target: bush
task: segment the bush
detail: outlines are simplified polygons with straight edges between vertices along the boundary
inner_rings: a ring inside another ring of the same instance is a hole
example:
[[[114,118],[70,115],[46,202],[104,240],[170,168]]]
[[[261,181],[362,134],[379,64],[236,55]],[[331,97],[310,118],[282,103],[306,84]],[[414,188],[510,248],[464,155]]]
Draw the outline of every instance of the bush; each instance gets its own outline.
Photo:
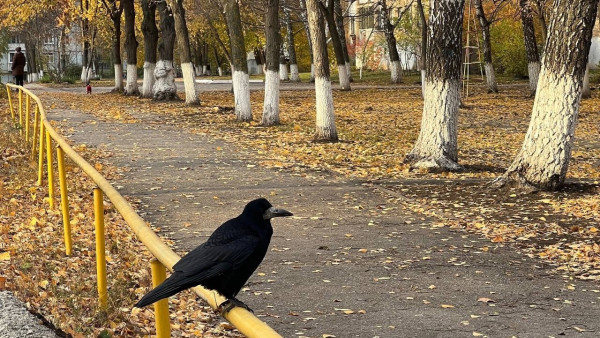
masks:
[[[522,28],[519,21],[509,20],[500,20],[491,27],[492,51],[494,67],[497,72],[505,75],[519,78],[523,78],[528,76],[526,53]]]
[[[73,78],[78,79],[81,77],[82,67],[83,66],[75,65],[69,65],[65,67],[64,72],[64,77],[67,78]]]

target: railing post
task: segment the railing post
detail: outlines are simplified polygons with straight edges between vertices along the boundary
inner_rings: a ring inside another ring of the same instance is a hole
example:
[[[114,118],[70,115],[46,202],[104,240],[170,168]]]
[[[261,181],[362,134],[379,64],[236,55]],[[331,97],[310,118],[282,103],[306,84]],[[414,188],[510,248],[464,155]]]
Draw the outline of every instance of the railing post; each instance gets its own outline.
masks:
[[[39,137],[39,148],[38,169],[38,177],[37,186],[41,186],[42,182],[43,174],[44,150],[44,144],[45,134],[43,120],[42,122],[41,117],[40,115]]]
[[[45,131],[46,137],[46,148],[47,162],[47,166],[48,176],[47,174],[49,192],[48,190],[49,205],[52,210],[54,207],[54,191],[53,172],[52,161],[53,163],[52,154],[52,148],[51,150],[52,143],[51,136],[48,130]]]
[[[61,207],[63,219],[64,237],[65,245],[65,249],[66,255],[71,255],[72,251],[72,247],[71,228],[69,214],[68,195],[65,170],[64,163],[64,153],[61,147],[59,145],[57,148],[57,161],[59,174],[59,178],[61,199]]]
[[[23,133],[23,127],[22,129],[23,124],[23,120],[22,103],[22,90],[20,87],[18,90],[19,112],[19,128],[21,136]]]
[[[95,227],[96,249],[97,271],[97,285],[99,297],[99,303],[101,308],[107,308],[107,284],[106,269],[105,246],[104,214],[103,199],[103,193],[100,188],[96,187],[93,193],[94,199]]]
[[[26,144],[29,140],[29,130],[30,110],[30,96],[28,95],[26,95],[26,99],[25,120],[25,136]]]
[[[170,321],[169,317],[168,300],[167,298],[155,302],[154,307],[155,311],[156,333],[157,338],[167,338],[171,336]],[[152,259],[151,264],[152,282],[154,288],[161,284],[166,278],[166,269],[162,263],[156,259]]]
[[[31,148],[32,148],[31,157],[33,158],[35,154],[36,148],[37,134],[36,132],[38,128],[39,112],[39,106],[36,104],[34,112],[34,127],[33,125]]]
[[[11,116],[13,124],[15,123],[15,116],[14,109],[13,105],[12,100],[11,90],[9,86],[6,86],[8,97],[9,105],[11,113]]]

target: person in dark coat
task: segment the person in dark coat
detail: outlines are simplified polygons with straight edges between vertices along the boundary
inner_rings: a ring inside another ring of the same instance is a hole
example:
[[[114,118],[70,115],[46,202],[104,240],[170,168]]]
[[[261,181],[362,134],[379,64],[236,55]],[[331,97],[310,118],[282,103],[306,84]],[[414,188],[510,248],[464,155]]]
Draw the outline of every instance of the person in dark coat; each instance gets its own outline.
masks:
[[[23,86],[24,70],[26,64],[26,60],[25,55],[21,52],[21,48],[17,46],[16,51],[16,53],[13,58],[12,68],[12,73],[15,78],[16,85]]]

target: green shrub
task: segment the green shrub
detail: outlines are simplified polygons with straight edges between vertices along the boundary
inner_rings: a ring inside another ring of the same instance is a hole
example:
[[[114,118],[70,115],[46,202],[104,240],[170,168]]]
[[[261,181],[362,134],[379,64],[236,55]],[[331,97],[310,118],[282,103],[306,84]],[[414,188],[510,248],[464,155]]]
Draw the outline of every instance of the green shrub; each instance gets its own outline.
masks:
[[[527,61],[522,28],[519,22],[514,23],[514,20],[500,20],[491,27],[492,51],[494,67],[497,72],[505,75],[520,78],[528,77]]]

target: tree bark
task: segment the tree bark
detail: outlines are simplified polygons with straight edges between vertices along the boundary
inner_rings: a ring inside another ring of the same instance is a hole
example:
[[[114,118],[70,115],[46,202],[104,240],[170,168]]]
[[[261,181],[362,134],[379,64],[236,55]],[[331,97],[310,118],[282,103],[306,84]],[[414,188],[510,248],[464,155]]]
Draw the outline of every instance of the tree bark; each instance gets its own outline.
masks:
[[[124,91],[123,80],[123,69],[121,55],[121,20],[123,9],[121,1],[118,5],[116,0],[112,0],[107,3],[104,3],[108,12],[113,25],[112,30],[113,28],[112,52],[115,78],[114,79],[114,86],[113,91],[121,93]],[[110,6],[107,4],[110,3]]]
[[[334,0],[328,1],[327,6],[320,0],[318,2],[318,3],[323,16],[327,22],[332,43],[334,48],[334,52],[338,69],[339,83],[341,90],[347,91],[351,89],[349,75],[345,63],[341,41],[337,30],[333,8]]]
[[[252,114],[250,102],[249,79],[244,36],[241,21],[239,6],[236,0],[226,0],[225,7],[226,18],[229,34],[231,50],[231,60],[232,76],[235,104],[235,113],[238,121],[248,121],[252,120]]]
[[[350,58],[348,51],[345,31],[344,20],[344,13],[341,4],[341,0],[333,0],[336,24],[337,31],[339,36],[345,63],[345,65],[348,76],[349,81],[351,82],[353,81],[351,73]]]
[[[598,0],[581,1],[563,0],[555,0],[554,5],[554,14],[550,22],[547,41],[543,58],[538,89],[535,99],[530,124],[520,151],[504,175],[494,182],[498,186],[515,185],[532,189],[554,190],[562,186],[565,180],[571,155],[583,84],[583,80],[590,49],[593,26],[597,10]]]
[[[591,90],[590,86],[589,75],[590,66],[588,63],[586,66],[583,82],[582,97],[583,98],[590,98],[591,96]]]
[[[383,28],[388,48],[388,54],[390,62],[391,82],[397,84],[402,82],[402,68],[400,63],[400,59],[397,47],[397,41],[395,35],[395,30],[396,26],[392,24],[389,15],[389,10],[386,0],[381,0],[380,2],[382,19],[383,21]]]
[[[483,44],[484,65],[486,76],[486,83],[488,87],[488,92],[498,93],[498,88],[495,76],[495,73],[492,61],[491,41],[490,28],[490,23],[486,17],[482,4],[482,0],[475,0],[474,5],[475,3],[476,14],[479,21],[480,26],[482,30]]]
[[[421,32],[421,56],[420,60],[421,76],[421,80],[422,96],[425,97],[426,71],[427,45],[427,43],[428,35],[427,37],[428,25],[427,20],[425,16],[424,9],[422,4],[422,0],[417,0],[417,8],[419,16]]]
[[[173,58],[175,41],[176,37],[175,30],[175,26],[172,12],[165,2],[157,2],[157,8],[160,18],[160,37],[158,41],[158,48],[159,60],[156,65],[154,72],[155,82],[152,89],[153,93],[153,99],[161,101],[164,100],[174,100],[178,99],[176,86],[174,81],[175,77],[173,66]]]
[[[279,124],[279,82],[280,54],[281,42],[279,18],[279,0],[268,0],[265,21],[266,53],[265,93],[262,120],[262,125],[269,126]]]
[[[291,8],[284,8],[284,18],[286,26],[286,38],[288,50],[290,69],[290,82],[298,82],[300,81],[296,54],[294,34],[292,21],[290,15]]]
[[[125,46],[127,57],[127,78],[125,90],[125,95],[139,95],[137,80],[137,49],[138,43],[135,36],[135,13],[133,0],[122,0],[122,4],[125,18]]]
[[[289,80],[287,63],[286,60],[283,48],[281,48],[279,54],[279,77],[281,81],[287,81]]]
[[[462,46],[462,29],[464,0],[445,0],[432,3],[428,35],[426,74],[425,99],[420,133],[413,149],[406,157],[406,162],[410,162],[412,168],[420,168],[437,171],[455,171],[461,168],[458,164],[457,129],[458,111],[460,103],[460,77]]]
[[[528,63],[529,85],[530,83],[531,96],[535,95],[540,71],[540,61],[535,34],[532,12],[531,5],[529,0],[519,0],[520,12],[523,29],[526,52]]]
[[[314,82],[314,58],[313,53],[312,40],[310,31],[307,18],[306,0],[300,0],[299,3],[300,3],[301,11],[300,13],[301,17],[307,37],[309,48],[309,52],[311,63],[310,82]]]
[[[147,98],[153,98],[154,72],[156,67],[157,57],[158,31],[156,24],[156,3],[151,0],[142,0],[141,5],[143,13],[142,30],[144,41],[144,71],[142,91],[141,96]]]
[[[329,62],[325,34],[325,25],[323,19],[323,14],[320,9],[321,4],[319,0],[306,0],[307,13],[310,32],[315,69],[315,85],[316,107],[316,130],[314,138],[318,141],[338,142],[338,138],[335,123],[335,118],[329,68]]]
[[[186,102],[187,105],[196,105],[201,104],[197,94],[195,86],[195,75],[192,63],[188,30],[185,17],[185,10],[183,4],[183,0],[168,0],[168,4],[170,5],[173,15],[175,24],[176,37],[184,83]]]

